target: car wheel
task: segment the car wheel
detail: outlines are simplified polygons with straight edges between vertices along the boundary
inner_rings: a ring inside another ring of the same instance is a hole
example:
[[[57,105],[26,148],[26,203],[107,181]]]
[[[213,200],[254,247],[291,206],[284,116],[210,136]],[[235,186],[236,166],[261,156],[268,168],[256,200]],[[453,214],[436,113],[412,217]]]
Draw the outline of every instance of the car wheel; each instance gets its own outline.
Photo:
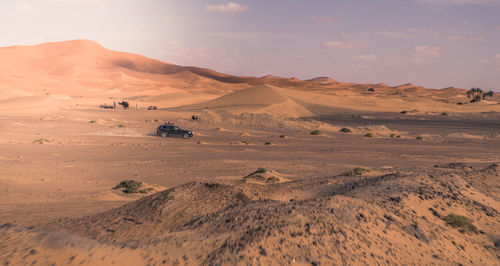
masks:
[[[162,138],[167,138],[168,136],[169,135],[165,132],[162,132],[161,135]]]
[[[187,133],[186,132],[183,136],[184,139],[189,139],[189,134]]]

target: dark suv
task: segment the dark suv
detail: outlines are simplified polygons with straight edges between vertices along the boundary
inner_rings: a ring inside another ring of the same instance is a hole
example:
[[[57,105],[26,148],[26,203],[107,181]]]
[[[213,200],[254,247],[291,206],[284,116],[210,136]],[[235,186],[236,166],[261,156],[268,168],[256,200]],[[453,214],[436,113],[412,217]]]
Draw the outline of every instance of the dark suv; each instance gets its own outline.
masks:
[[[194,136],[194,132],[186,130],[181,129],[181,128],[170,123],[166,124],[164,124],[159,126],[157,129],[157,135],[163,137],[161,138],[172,137],[181,137],[185,139],[188,139]]]

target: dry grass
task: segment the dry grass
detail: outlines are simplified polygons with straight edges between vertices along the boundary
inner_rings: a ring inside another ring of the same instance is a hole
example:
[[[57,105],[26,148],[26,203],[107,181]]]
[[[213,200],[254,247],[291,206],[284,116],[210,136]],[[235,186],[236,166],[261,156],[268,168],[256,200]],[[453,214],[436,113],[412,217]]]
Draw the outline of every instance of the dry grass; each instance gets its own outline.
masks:
[[[455,214],[450,214],[442,219],[449,225],[455,228],[458,228],[461,233],[473,233],[477,234],[479,230],[478,229],[472,222],[472,220],[464,216]]]

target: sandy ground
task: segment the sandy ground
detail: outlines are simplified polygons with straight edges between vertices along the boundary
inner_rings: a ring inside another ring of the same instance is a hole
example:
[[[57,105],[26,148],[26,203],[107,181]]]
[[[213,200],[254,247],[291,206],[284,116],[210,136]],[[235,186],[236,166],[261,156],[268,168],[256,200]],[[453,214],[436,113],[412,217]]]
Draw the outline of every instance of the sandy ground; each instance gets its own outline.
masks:
[[[429,90],[410,84],[394,87],[383,84],[347,84],[324,78],[305,81],[270,76],[261,78],[235,77],[204,69],[179,67],[134,55],[109,51],[88,40],[67,43],[0,49],[0,116],[0,263],[15,265],[38,264],[140,265],[219,264],[289,265],[376,264],[494,265],[499,263],[499,220],[500,106],[498,97],[471,104],[458,104],[467,100],[461,89]],[[155,137],[156,127],[168,121],[195,132],[193,139]],[[153,185],[157,194],[128,194],[113,188],[123,180],[136,180]],[[450,213],[469,217],[478,230],[461,232],[446,222]],[[131,110],[97,108],[101,104],[124,99],[131,101]],[[360,167],[369,171],[360,175],[342,175],[345,171]],[[48,54],[58,59],[46,63],[40,54]],[[155,104],[161,110],[149,111],[143,108]],[[71,64],[74,60],[84,62],[76,67]],[[262,173],[252,173],[259,168],[267,169]],[[375,87],[375,93],[367,93],[369,87]],[[133,110],[137,102],[142,110]],[[190,120],[195,113],[200,120]]]

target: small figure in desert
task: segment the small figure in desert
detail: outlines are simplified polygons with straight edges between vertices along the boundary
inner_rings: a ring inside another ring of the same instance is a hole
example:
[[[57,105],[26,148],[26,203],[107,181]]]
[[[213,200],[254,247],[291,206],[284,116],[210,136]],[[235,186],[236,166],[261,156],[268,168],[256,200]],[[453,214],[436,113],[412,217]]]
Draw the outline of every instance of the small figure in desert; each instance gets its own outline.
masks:
[[[121,101],[123,102],[118,102],[118,104],[122,106],[124,109],[128,109],[129,107],[129,103],[126,101]]]

